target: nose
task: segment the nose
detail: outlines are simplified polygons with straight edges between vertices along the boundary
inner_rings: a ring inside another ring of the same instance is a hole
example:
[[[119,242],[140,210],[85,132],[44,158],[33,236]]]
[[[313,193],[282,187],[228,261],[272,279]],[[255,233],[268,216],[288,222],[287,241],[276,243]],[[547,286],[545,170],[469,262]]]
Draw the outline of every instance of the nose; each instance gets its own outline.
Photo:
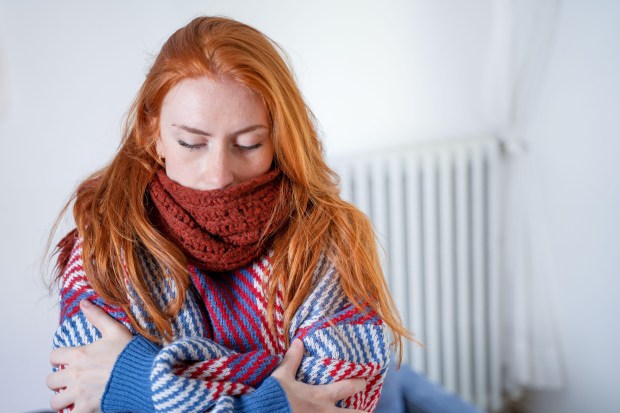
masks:
[[[205,161],[203,177],[205,177],[203,186],[205,190],[223,189],[234,184],[234,176],[230,157],[226,150],[220,147],[221,148],[212,148],[214,149],[211,154]]]

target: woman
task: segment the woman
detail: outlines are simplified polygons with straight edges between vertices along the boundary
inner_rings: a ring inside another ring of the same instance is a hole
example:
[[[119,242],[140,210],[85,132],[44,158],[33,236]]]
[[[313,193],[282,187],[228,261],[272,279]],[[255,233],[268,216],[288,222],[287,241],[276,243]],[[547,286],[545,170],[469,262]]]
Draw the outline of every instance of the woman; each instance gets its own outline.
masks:
[[[390,352],[386,333],[391,332],[397,351],[408,334],[400,323],[380,268],[372,229],[365,215],[340,199],[336,176],[325,164],[312,118],[285,62],[269,39],[249,26],[228,19],[200,17],[174,33],[162,47],[130,111],[121,147],[110,164],[84,181],[74,195],[73,212],[77,227],[59,243],[58,275],[61,297],[61,322],[54,339],[51,363],[59,368],[47,378],[47,386],[58,392],[51,399],[51,408],[83,412],[150,411],[330,411],[342,408],[371,411],[376,407]]]

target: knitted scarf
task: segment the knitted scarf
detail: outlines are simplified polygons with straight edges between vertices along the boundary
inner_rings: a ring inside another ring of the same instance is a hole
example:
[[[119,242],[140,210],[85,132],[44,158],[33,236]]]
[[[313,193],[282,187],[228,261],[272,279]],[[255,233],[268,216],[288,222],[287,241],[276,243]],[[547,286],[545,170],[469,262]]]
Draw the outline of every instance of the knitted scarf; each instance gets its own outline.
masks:
[[[150,217],[154,224],[183,251],[191,264],[205,270],[219,272],[237,269],[251,262],[264,252],[271,237],[286,222],[286,211],[278,206],[283,183],[282,174],[279,168],[230,188],[204,191],[189,188],[172,181],[161,168],[156,173],[149,185],[148,192],[153,206]]]

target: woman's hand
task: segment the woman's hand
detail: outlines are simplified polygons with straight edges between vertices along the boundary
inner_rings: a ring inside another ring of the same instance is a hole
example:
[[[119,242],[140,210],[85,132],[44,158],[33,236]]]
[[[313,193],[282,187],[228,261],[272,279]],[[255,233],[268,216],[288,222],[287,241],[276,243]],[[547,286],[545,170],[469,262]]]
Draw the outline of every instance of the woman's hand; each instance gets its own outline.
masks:
[[[55,366],[64,366],[63,368],[49,375],[46,381],[47,387],[54,391],[62,390],[51,398],[50,405],[53,410],[57,411],[73,405],[72,413],[85,413],[100,412],[100,402],[112,370],[118,356],[133,337],[130,331],[98,307],[87,300],[80,301],[80,307],[87,320],[101,332],[102,338],[87,346],[60,348],[53,350],[50,356],[51,363]]]
[[[282,361],[272,374],[272,377],[276,378],[284,389],[292,409],[292,413],[307,412],[325,413],[330,412],[338,413],[343,411],[364,413],[359,410],[352,410],[335,407],[337,401],[347,398],[363,390],[366,385],[366,381],[362,379],[349,379],[325,385],[310,385],[296,380],[296,373],[301,363],[304,351],[303,341],[295,339],[286,353]]]

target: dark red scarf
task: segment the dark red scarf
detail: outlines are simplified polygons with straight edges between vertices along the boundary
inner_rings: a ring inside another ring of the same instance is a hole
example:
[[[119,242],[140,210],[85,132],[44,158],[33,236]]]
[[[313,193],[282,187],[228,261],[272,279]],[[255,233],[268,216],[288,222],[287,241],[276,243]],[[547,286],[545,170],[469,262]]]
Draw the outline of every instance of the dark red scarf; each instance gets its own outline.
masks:
[[[150,214],[151,219],[158,228],[185,253],[190,263],[206,270],[219,272],[234,270],[248,264],[262,254],[269,245],[265,242],[286,222],[288,212],[278,207],[284,179],[280,170],[276,169],[254,179],[229,188],[205,191],[197,190],[182,186],[168,178],[164,170],[157,171],[147,189],[154,207]]]

